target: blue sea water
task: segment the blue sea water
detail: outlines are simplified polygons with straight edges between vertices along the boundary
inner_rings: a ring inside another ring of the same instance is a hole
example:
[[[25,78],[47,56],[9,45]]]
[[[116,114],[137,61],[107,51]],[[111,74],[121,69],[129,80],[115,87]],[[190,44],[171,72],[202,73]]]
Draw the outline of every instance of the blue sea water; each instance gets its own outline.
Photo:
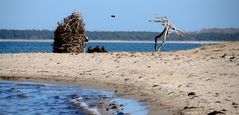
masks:
[[[30,52],[52,52],[52,42],[0,42],[0,53],[11,53]],[[98,46],[96,45],[103,46],[110,52],[153,52],[154,50],[154,43],[118,43],[98,42],[100,43],[94,42],[89,42],[86,47],[92,46],[93,47]],[[185,50],[199,47],[205,44],[200,44],[192,43],[194,44],[186,43],[166,43],[161,49],[161,51],[170,51]]]
[[[147,115],[148,111],[147,107],[141,102],[131,99],[118,98],[113,92],[96,89],[96,90],[77,85],[61,84],[48,84],[44,83],[24,82],[19,82],[0,80],[0,115],[85,115],[94,114],[99,115],[103,113],[99,111],[101,105],[98,103],[102,103],[102,101],[115,104],[122,105],[124,109],[123,109],[122,113],[129,113],[132,115]],[[115,111],[112,111],[113,115],[120,114]]]

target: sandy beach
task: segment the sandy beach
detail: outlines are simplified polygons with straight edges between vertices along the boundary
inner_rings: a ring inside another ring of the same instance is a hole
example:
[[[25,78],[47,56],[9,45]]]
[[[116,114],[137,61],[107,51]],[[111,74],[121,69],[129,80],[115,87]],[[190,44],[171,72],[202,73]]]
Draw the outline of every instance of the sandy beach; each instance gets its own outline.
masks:
[[[75,54],[71,53],[67,54],[47,53],[32,53],[0,54],[0,79],[9,80],[17,80],[24,81],[31,80],[45,82],[63,82],[81,84],[85,84],[94,87],[108,88],[117,92],[119,96],[139,99],[150,105],[150,115],[170,114],[181,115],[213,115],[220,114],[235,115],[239,114],[239,42],[234,42],[215,45],[210,45],[191,50],[173,52],[139,53],[133,53],[121,52],[113,53]]]

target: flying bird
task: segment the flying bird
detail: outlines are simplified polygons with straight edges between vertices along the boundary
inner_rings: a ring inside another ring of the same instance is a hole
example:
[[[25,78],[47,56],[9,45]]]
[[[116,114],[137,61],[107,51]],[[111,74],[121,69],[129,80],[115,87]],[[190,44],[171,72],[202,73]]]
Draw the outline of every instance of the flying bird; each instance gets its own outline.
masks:
[[[112,19],[113,18],[117,17],[115,15],[111,15]]]

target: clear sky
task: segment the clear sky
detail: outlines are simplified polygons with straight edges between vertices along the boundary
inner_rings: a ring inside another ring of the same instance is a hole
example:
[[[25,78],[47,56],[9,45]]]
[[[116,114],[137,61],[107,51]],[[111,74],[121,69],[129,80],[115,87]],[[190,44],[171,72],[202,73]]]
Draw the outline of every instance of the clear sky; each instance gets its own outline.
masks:
[[[0,29],[48,29],[53,30],[57,27],[57,22],[63,20],[63,18],[69,15],[75,11],[81,13],[83,17],[86,24],[86,30],[93,31],[162,31],[162,26],[158,23],[151,23],[146,20],[152,19],[156,14],[162,16],[166,16],[179,28],[183,29],[187,31],[194,31],[199,30],[203,28],[228,28],[230,27],[239,28],[239,0],[0,0]],[[115,15],[117,18],[111,18],[110,15]]]

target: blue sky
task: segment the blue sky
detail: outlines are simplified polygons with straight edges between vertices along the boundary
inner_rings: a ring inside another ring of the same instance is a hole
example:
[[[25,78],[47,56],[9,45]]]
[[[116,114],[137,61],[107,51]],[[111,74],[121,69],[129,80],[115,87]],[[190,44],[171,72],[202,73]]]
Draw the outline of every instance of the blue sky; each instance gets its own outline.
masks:
[[[162,31],[162,26],[158,23],[150,23],[146,20],[153,19],[153,15],[168,16],[171,21],[179,28],[183,29],[187,31],[195,31],[199,30],[203,28],[228,28],[230,27],[239,28],[239,0],[0,0],[0,29],[48,29],[53,30],[57,27],[57,22],[63,20],[63,18],[69,15],[75,11],[81,13],[83,17],[86,24],[86,30],[93,31]],[[110,15],[116,15],[116,18],[111,18]]]

